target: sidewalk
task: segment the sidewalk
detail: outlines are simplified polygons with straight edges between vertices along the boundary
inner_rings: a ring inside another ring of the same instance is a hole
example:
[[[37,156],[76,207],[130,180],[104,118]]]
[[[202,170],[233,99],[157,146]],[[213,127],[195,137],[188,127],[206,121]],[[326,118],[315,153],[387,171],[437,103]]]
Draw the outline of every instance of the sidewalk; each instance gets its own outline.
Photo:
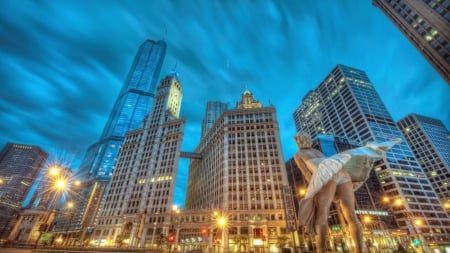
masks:
[[[5,253],[31,253],[32,249],[26,248],[0,248],[0,252]]]

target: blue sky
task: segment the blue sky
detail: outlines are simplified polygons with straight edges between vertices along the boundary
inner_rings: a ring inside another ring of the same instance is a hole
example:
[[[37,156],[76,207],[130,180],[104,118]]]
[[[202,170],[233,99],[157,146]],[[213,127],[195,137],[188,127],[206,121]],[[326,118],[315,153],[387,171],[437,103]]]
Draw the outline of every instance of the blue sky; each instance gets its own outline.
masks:
[[[101,0],[83,1],[69,0],[55,1],[47,0],[31,1],[1,0],[0,8],[0,146],[13,142],[40,146],[51,155],[50,160],[62,160],[77,169],[87,147],[98,140],[139,45],[146,39],[157,40],[164,39],[168,46],[160,79],[176,65],[183,88],[182,116],[187,120],[182,150],[192,151],[199,142],[201,124],[207,100],[228,101],[233,108],[246,87],[265,105],[272,104],[276,106],[285,161],[297,151],[292,137],[295,133],[292,114],[308,91],[315,88],[338,63],[365,71],[396,122],[412,112],[440,119],[450,129],[450,87],[437,73],[391,22],[370,1],[262,0],[172,0],[139,0],[127,1]],[[183,205],[188,161],[182,160],[175,199],[176,204]]]

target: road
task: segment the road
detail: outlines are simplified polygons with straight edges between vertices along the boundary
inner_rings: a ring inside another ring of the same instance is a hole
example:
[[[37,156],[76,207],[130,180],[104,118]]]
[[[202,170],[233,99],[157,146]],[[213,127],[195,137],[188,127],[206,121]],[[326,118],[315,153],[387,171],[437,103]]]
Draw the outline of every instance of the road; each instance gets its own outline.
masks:
[[[0,252],[3,253],[31,253],[32,249],[20,248],[0,248]]]
[[[110,249],[112,250],[104,249],[84,249],[80,251],[80,249],[74,248],[69,250],[65,249],[49,248],[46,249],[40,248],[35,251],[35,252],[40,253],[59,253],[63,252],[68,253],[66,252],[77,253],[106,253],[110,252],[115,253],[145,253],[143,252],[150,253],[160,253],[163,251],[153,250],[149,250],[141,249],[137,250],[123,249]],[[30,248],[16,248],[6,247],[4,248],[0,246],[0,253],[32,253],[34,249]]]

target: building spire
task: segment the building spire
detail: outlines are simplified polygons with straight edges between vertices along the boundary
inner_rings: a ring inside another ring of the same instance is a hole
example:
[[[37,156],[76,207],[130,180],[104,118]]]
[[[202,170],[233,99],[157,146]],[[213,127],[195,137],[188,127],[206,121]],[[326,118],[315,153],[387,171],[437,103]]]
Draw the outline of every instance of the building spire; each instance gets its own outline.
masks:
[[[241,102],[238,102],[237,107],[238,109],[255,108],[261,108],[262,106],[262,104],[258,101],[254,99],[254,95],[250,92],[247,86],[247,85],[244,86],[246,87],[242,95],[242,99]]]
[[[170,69],[168,76],[175,77],[178,79],[178,74],[176,70],[178,62],[177,61],[172,69],[171,71]]]

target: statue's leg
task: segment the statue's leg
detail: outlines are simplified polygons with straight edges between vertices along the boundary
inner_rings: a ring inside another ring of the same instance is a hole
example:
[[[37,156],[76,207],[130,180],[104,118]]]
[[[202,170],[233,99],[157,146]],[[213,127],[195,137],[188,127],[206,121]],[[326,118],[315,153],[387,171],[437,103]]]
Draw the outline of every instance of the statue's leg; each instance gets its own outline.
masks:
[[[317,246],[316,253],[326,253],[326,243],[328,232],[328,215],[331,204],[334,198],[336,189],[336,184],[332,179],[317,193],[316,198],[317,203],[316,212],[315,224],[316,240],[316,248]]]
[[[340,204],[342,212],[345,218],[349,225],[349,231],[355,244],[355,253],[361,253],[366,252],[364,249],[363,237],[363,233],[362,226],[355,212],[355,197],[352,184],[351,182],[347,182],[337,186],[336,192],[340,200]]]

